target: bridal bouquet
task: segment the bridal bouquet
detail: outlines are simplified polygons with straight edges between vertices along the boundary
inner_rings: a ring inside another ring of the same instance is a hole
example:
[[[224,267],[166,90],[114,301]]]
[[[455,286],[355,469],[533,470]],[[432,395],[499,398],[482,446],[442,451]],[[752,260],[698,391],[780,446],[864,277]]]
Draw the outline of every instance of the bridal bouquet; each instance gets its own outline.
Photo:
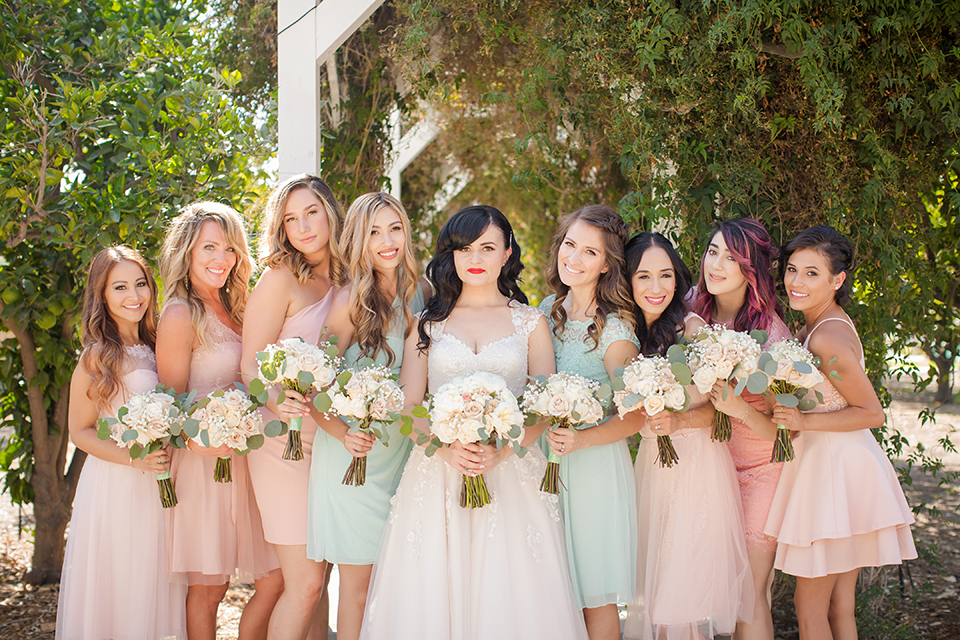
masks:
[[[524,433],[523,418],[517,399],[500,376],[485,372],[478,372],[471,375],[454,379],[440,387],[429,401],[429,413],[433,435],[440,443],[449,444],[458,440],[465,444],[481,442],[495,444],[499,447],[509,443],[521,457],[525,451],[520,445]],[[466,508],[484,507],[491,499],[482,474],[477,476],[464,476],[459,505]],[[440,444],[434,444],[431,453],[436,451]]]
[[[221,389],[213,392],[193,404],[189,410],[189,418],[183,423],[183,433],[190,438],[199,438],[203,445],[210,448],[216,448],[225,444],[239,455],[245,455],[263,445],[264,438],[260,431],[262,421],[255,402],[243,391],[238,389],[225,390]],[[229,457],[217,458],[214,474],[215,482],[232,482],[231,461]]]
[[[824,379],[818,368],[820,360],[793,338],[774,344],[759,357],[758,366],[766,382],[765,388],[775,393],[777,403],[789,407],[797,407],[804,411],[812,409],[817,403],[808,397],[808,391]],[[794,452],[789,430],[782,425],[778,425],[777,436],[774,445],[771,462],[786,462],[794,459]],[[819,392],[815,392],[818,402],[823,403],[823,395]]]
[[[397,377],[388,367],[373,364],[373,360],[365,359],[359,364],[366,366],[358,370],[348,369],[339,375],[336,380],[337,384],[328,391],[328,400],[322,396],[315,397],[314,404],[321,411],[330,411],[338,415],[352,417],[360,422],[359,429],[373,435],[387,447],[389,443],[389,432],[384,428],[379,430],[374,424],[394,423],[400,420],[399,412],[403,409],[405,398]],[[365,482],[367,457],[353,457],[341,483],[347,485],[362,486]]]
[[[561,427],[572,427],[585,424],[596,424],[604,418],[604,408],[599,397],[605,394],[609,400],[610,391],[609,387],[581,376],[567,373],[556,373],[549,377],[539,376],[525,389],[521,407],[536,420],[541,417],[550,420],[551,430]],[[548,455],[548,465],[540,487],[541,491],[555,494],[559,493],[559,468],[560,458],[551,450]]]
[[[339,366],[338,350],[332,343],[324,341],[317,345],[306,343],[300,338],[289,338],[267,346],[265,350],[256,354],[259,365],[259,377],[251,382],[250,391],[262,404],[266,404],[266,384],[276,384],[287,390],[295,391],[303,396],[315,389],[322,393],[334,382]],[[303,460],[303,453],[301,435],[302,417],[290,419],[287,445],[282,456],[284,460]],[[273,437],[282,435],[285,427],[278,421],[271,421],[265,429],[266,435]],[[284,395],[281,391],[277,404],[284,402]]]
[[[137,458],[141,459],[169,444],[179,431],[179,424],[182,418],[174,396],[161,384],[154,391],[134,393],[118,411],[117,417],[105,417],[98,420],[97,437],[102,440],[111,439],[120,446],[128,449],[131,459]],[[156,475],[157,479],[161,503],[164,508],[176,507],[177,501],[169,470]]]
[[[638,357],[625,367],[621,377],[614,384],[614,402],[621,417],[634,410],[643,409],[652,416],[663,410],[682,411],[688,409],[690,398],[685,386],[691,382],[691,373],[685,362],[684,349],[678,345],[672,345],[666,356]],[[669,435],[657,436],[658,452],[658,459],[661,466],[672,467],[679,459]]]
[[[742,393],[750,375],[758,370],[758,362],[761,352],[761,346],[766,340],[766,332],[756,331],[748,333],[735,331],[725,328],[721,325],[710,325],[700,328],[687,350],[687,363],[693,373],[693,380],[701,394],[707,394],[718,380],[726,381],[737,378],[738,383],[734,390],[735,395]],[[717,441],[728,441],[733,433],[730,416],[718,410],[714,415],[711,431],[711,439]]]

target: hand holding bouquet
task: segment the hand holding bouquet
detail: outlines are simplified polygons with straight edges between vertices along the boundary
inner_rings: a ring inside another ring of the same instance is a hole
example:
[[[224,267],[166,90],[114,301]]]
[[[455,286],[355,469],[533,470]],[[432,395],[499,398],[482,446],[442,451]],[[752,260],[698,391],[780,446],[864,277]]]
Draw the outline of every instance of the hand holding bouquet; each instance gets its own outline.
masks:
[[[199,438],[203,445],[209,448],[217,448],[224,444],[231,448],[237,455],[245,455],[263,445],[264,438],[260,431],[262,421],[256,405],[245,392],[238,389],[221,390],[213,392],[193,404],[189,411],[189,418],[183,423],[183,434],[191,438]],[[230,457],[222,457],[217,459],[214,475],[215,482],[232,482],[231,461]]]
[[[280,385],[282,389],[294,391],[304,396],[314,390],[322,393],[334,382],[339,366],[336,347],[330,342],[325,341],[317,345],[306,343],[300,338],[290,338],[267,346],[265,350],[256,354],[259,365],[259,377],[250,382],[250,393],[266,404],[266,386],[271,383]],[[287,445],[282,457],[286,460],[303,460],[303,453],[301,435],[302,417],[290,419]],[[266,435],[273,437],[282,435],[284,428],[280,421],[270,421],[265,430]],[[284,402],[284,395],[281,391],[277,404]]]
[[[804,411],[812,409],[817,403],[808,397],[808,391],[824,379],[818,368],[820,360],[793,338],[776,343],[761,355],[758,361],[759,368],[763,375],[765,387],[773,392],[778,403],[788,407],[796,407]],[[772,455],[771,462],[786,462],[794,459],[794,452],[789,430],[779,424]],[[822,393],[816,392],[817,401],[823,403]]]
[[[652,416],[665,409],[671,411],[685,411],[689,406],[690,397],[685,387],[691,380],[690,370],[686,364],[684,350],[678,345],[672,345],[668,351],[667,357],[657,356],[645,357],[639,356],[624,368],[622,378],[618,378],[614,384],[614,402],[621,417],[634,410],[643,409]],[[658,435],[657,439],[658,449],[658,459],[661,466],[672,467],[679,459],[669,435]]]
[[[727,381],[737,378],[738,382],[734,390],[735,395],[742,393],[750,375],[758,370],[758,362],[761,352],[761,345],[768,339],[764,331],[739,332],[724,328],[722,325],[709,325],[700,328],[687,350],[687,363],[693,374],[692,378],[700,393],[707,394],[718,380]],[[717,441],[727,441],[731,438],[732,428],[730,416],[718,410],[714,415],[711,431],[711,439]]]
[[[572,427],[585,424],[596,424],[604,418],[604,408],[598,396],[604,395],[609,399],[610,391],[609,387],[582,376],[560,372],[548,377],[540,376],[527,386],[524,392],[522,404],[523,410],[530,414],[534,423],[541,418],[550,419],[551,430],[561,427]],[[559,468],[560,458],[551,450],[548,456],[548,465],[540,487],[541,491],[555,494],[559,493]]]
[[[405,399],[396,375],[387,367],[373,364],[372,360],[364,358],[366,366],[358,370],[348,369],[336,377],[337,385],[331,388],[328,396],[317,396],[313,402],[319,411],[330,411],[341,416],[348,416],[360,421],[358,429],[371,434],[386,446],[390,443],[387,429],[378,429],[374,423],[393,423],[400,420],[399,412],[403,409]],[[367,457],[353,457],[342,482],[346,485],[362,486],[365,482]]]
[[[179,424],[182,418],[180,409],[177,405],[173,390],[160,385],[153,391],[134,393],[118,411],[117,417],[100,418],[97,423],[97,437],[102,440],[111,439],[120,446],[128,449],[131,459],[141,459],[169,444],[179,431]],[[169,470],[157,475],[161,503],[164,508],[176,507],[177,501]]]
[[[478,372],[471,375],[454,379],[442,386],[430,400],[429,411],[433,440],[427,450],[429,455],[433,453],[443,444],[449,444],[458,441],[464,444],[477,443],[495,444],[500,447],[509,443],[520,457],[526,452],[520,445],[524,434],[523,417],[516,398],[501,377],[487,372]],[[464,476],[459,505],[466,508],[484,507],[491,499],[482,474],[474,477]],[[418,444],[424,444],[431,441],[430,435],[422,434],[418,440]]]

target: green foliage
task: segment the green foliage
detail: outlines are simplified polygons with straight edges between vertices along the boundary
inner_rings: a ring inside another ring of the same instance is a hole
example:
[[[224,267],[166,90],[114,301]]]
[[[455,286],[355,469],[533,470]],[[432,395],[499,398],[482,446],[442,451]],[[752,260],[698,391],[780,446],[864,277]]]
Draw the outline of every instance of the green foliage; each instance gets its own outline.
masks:
[[[236,107],[233,92],[242,78],[237,71],[212,67],[189,22],[197,17],[191,7],[160,0],[123,4],[105,0],[46,0],[31,2],[6,1],[0,33],[0,96],[4,102],[0,115],[0,289],[3,293],[0,317],[13,336],[0,345],[0,366],[5,374],[0,385],[4,413],[0,422],[15,429],[0,456],[8,490],[17,503],[37,499],[38,555],[42,546],[62,547],[62,539],[41,541],[46,517],[62,521],[69,508],[83,455],[76,455],[66,474],[67,386],[77,358],[77,328],[86,266],[97,251],[110,244],[125,243],[152,259],[162,237],[164,221],[182,205],[199,198],[226,200],[239,209],[252,197],[251,184],[261,176],[249,159],[259,151],[250,115]],[[34,567],[53,562],[55,558],[35,558]]]

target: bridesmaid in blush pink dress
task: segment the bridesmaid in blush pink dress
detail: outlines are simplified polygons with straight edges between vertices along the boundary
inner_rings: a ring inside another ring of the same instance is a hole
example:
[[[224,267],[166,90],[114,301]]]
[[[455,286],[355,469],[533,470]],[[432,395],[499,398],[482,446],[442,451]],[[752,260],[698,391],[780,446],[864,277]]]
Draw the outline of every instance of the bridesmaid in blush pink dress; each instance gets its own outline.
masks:
[[[179,504],[172,512],[171,564],[173,573],[189,585],[186,606],[189,640],[215,640],[218,607],[235,572],[241,581],[255,580],[256,592],[246,605],[240,623],[239,638],[265,638],[270,614],[283,588],[275,549],[265,541],[245,457],[233,455],[228,447],[209,449],[192,440],[188,450],[177,450],[172,471]],[[170,225],[161,256],[161,271],[166,299],[158,330],[157,347],[159,380],[181,392],[194,388],[199,396],[231,386],[240,379],[241,327],[252,267],[242,220],[235,210],[216,202],[191,203]],[[231,456],[233,482],[215,483],[214,468],[217,456]]]
[[[159,498],[156,475],[169,469],[169,448],[161,449],[140,459],[131,459],[127,449],[97,438],[97,418],[114,417],[132,393],[152,391],[158,383],[153,349],[156,337],[156,282],[140,254],[126,247],[115,246],[102,250],[92,261],[85,291],[82,319],[83,352],[71,382],[68,426],[79,455],[87,454],[78,483],[61,576],[56,629],[56,640],[100,640],[104,638],[185,639],[183,587],[171,583],[167,550],[166,517]]]
[[[344,215],[341,205],[327,185],[317,176],[300,174],[277,186],[268,202],[260,240],[260,261],[265,268],[249,299],[249,306],[258,310],[244,323],[242,369],[246,383],[258,375],[257,352],[282,339],[296,337],[317,345],[338,286],[344,279],[344,265],[337,242]],[[268,408],[262,410],[265,423],[278,418],[288,424],[291,418],[302,417],[303,460],[283,460],[286,437],[267,438],[263,447],[247,456],[267,541],[275,545],[283,573],[283,592],[270,619],[270,637],[305,639],[313,621],[313,638],[326,637],[329,607],[325,595],[326,564],[307,559],[307,497],[312,448],[317,429],[316,415],[311,416],[304,397],[287,390],[285,403],[276,406],[277,392],[272,390]]]
[[[840,306],[849,300],[855,251],[849,240],[829,226],[816,226],[802,232],[786,246],[784,282],[790,306],[804,314],[805,324],[797,336],[820,361],[825,380],[817,386],[826,403],[807,413],[777,404],[773,421],[801,434],[795,438],[796,459],[786,464],[773,501],[765,531],[778,539],[775,567],[797,578],[794,598],[801,640],[825,638],[844,640],[857,638],[855,614],[855,588],[860,567],[891,565],[917,557],[909,525],[915,522],[892,466],[870,430],[884,424],[884,412],[864,369],[863,348],[853,324]]]
[[[731,417],[732,435],[728,444],[736,469],[744,515],[745,536],[754,585],[753,622],[738,622],[737,633],[742,640],[774,640],[774,631],[771,610],[770,589],[774,575],[773,566],[776,540],[764,534],[763,530],[783,464],[769,462],[777,428],[769,418],[773,411],[772,400],[745,391],[739,398],[729,389],[724,395],[724,385],[718,382],[710,398],[715,408]],[[776,298],[772,262],[777,253],[765,228],[757,221],[747,218],[717,222],[701,262],[701,270],[692,309],[709,324],[720,324],[737,331],[764,330],[768,335],[768,344],[790,338],[791,334],[782,320],[782,312]]]

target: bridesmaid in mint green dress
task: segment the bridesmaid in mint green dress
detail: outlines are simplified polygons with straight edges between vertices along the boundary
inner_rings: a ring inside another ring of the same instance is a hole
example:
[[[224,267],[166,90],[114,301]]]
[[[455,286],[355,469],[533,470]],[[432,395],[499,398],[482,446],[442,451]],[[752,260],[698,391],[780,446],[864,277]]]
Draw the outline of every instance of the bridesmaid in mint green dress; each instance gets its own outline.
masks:
[[[399,433],[399,427],[389,427],[389,447],[360,432],[349,433],[350,426],[338,417],[318,418],[319,428],[314,445],[309,485],[307,555],[312,560],[339,564],[340,586],[337,638],[358,639],[372,567],[395,492],[413,442]],[[426,280],[420,279],[411,245],[410,222],[400,202],[386,193],[370,193],[357,198],[347,213],[341,245],[349,268],[350,283],[340,290],[327,317],[325,335],[338,337],[338,346],[346,368],[353,367],[366,357],[399,373],[405,339],[431,288]],[[341,480],[354,457],[367,456],[366,482],[361,486],[347,486]]]
[[[591,640],[619,639],[619,619],[616,605],[631,602],[635,593],[636,503],[631,458],[625,438],[637,429],[625,423],[620,440],[598,446],[580,447],[592,424],[573,433],[568,429],[559,429],[545,437],[555,453],[561,457],[559,499],[564,522],[571,579]],[[593,204],[576,211],[562,221],[554,240],[548,281],[557,293],[546,298],[540,305],[551,325],[558,372],[574,373],[609,385],[612,373],[639,353],[632,326],[632,304],[624,274],[624,244],[629,236],[625,223],[612,209]],[[616,415],[606,420],[620,422]]]

